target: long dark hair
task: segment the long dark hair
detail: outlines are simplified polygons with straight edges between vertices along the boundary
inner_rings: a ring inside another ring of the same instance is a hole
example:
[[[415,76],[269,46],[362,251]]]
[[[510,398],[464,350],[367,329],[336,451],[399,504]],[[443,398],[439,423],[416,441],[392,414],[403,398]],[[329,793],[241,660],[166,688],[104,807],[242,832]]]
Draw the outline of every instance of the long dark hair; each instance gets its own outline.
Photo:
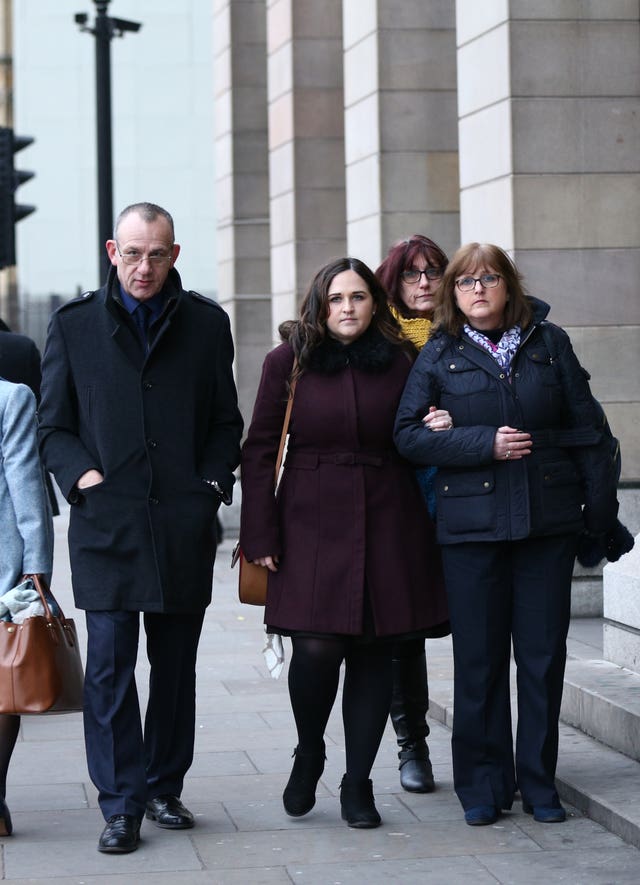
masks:
[[[328,293],[333,279],[342,272],[352,270],[362,278],[373,298],[375,310],[370,328],[376,328],[387,340],[401,347],[412,360],[416,353],[415,348],[403,336],[397,323],[389,311],[387,292],[368,266],[356,258],[345,257],[330,262],[318,271],[312,281],[300,308],[300,316],[298,320],[285,322],[280,325],[279,332],[282,339],[289,342],[297,359],[297,369],[291,379],[301,375],[308,366],[312,352],[323,343],[327,336],[326,322],[329,312]]]
[[[503,278],[509,298],[505,306],[504,317],[504,328],[508,329],[517,324],[524,330],[530,325],[533,315],[531,307],[521,275],[509,255],[497,245],[473,242],[460,247],[452,257],[436,295],[436,306],[434,312],[434,326],[456,336],[460,334],[466,320],[464,315],[457,305],[455,293],[456,279],[464,274],[475,273],[478,268],[482,266],[489,268]]]
[[[414,234],[408,238],[397,242],[390,248],[386,257],[376,271],[376,276],[388,293],[390,301],[401,315],[406,315],[407,308],[402,298],[402,272],[412,268],[418,255],[423,257],[428,266],[445,269],[448,263],[447,255],[432,239],[420,234]]]

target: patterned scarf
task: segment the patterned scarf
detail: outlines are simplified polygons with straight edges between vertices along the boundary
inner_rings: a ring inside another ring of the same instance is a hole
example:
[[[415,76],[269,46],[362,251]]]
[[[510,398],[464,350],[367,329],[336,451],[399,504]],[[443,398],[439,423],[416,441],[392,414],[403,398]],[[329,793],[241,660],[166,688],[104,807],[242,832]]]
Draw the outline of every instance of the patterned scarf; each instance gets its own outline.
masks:
[[[465,324],[464,331],[468,337],[488,352],[505,371],[508,374],[510,374],[512,360],[519,346],[521,338],[521,328],[517,325],[504,332],[498,344],[494,344],[488,337],[481,332]]]

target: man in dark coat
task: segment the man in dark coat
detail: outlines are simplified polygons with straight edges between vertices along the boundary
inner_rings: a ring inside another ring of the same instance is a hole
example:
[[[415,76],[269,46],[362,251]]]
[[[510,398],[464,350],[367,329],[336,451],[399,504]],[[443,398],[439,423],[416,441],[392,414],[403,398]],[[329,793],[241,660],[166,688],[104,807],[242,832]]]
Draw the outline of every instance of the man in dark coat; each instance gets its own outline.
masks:
[[[71,505],[69,541],[75,603],[86,612],[88,639],[85,685],[85,737],[90,775],[99,792],[100,807],[107,822],[97,848],[103,852],[135,851],[143,815],[165,829],[193,827],[193,817],[180,801],[184,775],[192,763],[195,725],[195,659],[205,609],[210,601],[216,544],[215,521],[220,502],[230,503],[242,429],[232,371],[233,347],[228,317],[216,303],[183,288],[174,267],[179,251],[170,214],[154,204],[140,203],[122,210],[106,248],[112,265],[105,286],[64,305],[52,317],[44,356],[40,432],[43,457]],[[143,732],[135,682],[140,611],[143,615],[151,668],[149,698]]]

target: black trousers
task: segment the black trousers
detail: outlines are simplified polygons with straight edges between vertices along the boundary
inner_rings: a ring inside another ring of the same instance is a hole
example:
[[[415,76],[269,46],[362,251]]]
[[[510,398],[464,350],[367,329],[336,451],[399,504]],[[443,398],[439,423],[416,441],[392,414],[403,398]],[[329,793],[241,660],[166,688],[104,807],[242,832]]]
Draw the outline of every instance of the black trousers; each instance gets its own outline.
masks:
[[[151,664],[148,701],[143,732],[135,675],[138,647],[140,614],[136,612],[112,611],[86,611],[88,638],[84,696],[84,723],[87,758],[90,776],[99,793],[99,803],[105,819],[115,814],[129,814],[142,819],[148,799],[167,793],[180,796],[185,775],[192,763],[195,731],[195,668],[198,644],[205,611],[193,613],[165,614],[144,614],[148,659]]]
[[[455,669],[452,747],[455,790],[465,810],[481,804],[510,809],[516,788],[530,805],[551,805],[558,799],[554,783],[558,749],[558,727],[566,654],[566,638],[569,627],[571,582],[576,546],[575,534],[512,541],[445,545],[442,549],[452,631]],[[510,699],[510,656],[512,643],[517,669],[517,696],[518,718],[514,763]]]

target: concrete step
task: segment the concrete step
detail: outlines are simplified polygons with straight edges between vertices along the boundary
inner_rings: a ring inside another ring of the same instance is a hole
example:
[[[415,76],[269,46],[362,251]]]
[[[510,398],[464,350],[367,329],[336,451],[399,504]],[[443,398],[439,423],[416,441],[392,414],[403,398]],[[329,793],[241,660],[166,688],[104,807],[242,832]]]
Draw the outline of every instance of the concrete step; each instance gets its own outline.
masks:
[[[604,660],[567,660],[561,717],[563,721],[573,725],[589,736],[635,760],[640,761],[640,675]]]
[[[561,721],[577,730],[579,754],[564,753],[566,743],[562,738],[557,777],[558,788],[562,798],[631,844],[640,847],[640,675],[606,661],[569,659],[567,663],[561,714]]]

